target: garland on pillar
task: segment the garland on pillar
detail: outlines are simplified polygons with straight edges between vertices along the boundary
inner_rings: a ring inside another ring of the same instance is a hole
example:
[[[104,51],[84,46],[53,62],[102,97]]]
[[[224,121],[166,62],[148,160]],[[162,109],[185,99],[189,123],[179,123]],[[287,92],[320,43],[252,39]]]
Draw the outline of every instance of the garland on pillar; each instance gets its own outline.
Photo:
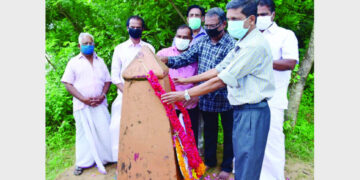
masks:
[[[179,165],[185,179],[199,179],[205,172],[205,166],[202,160],[199,155],[196,145],[193,132],[191,128],[191,121],[189,115],[187,111],[184,107],[181,102],[176,102],[175,104],[179,109],[183,115],[183,119],[185,127],[182,126],[173,105],[164,103],[161,99],[161,95],[165,93],[165,91],[159,83],[158,79],[151,69],[146,76],[151,86],[155,92],[156,96],[158,96],[165,109],[170,122],[173,129],[174,143],[177,155],[179,161]],[[170,75],[168,75],[171,88],[172,91],[175,91],[175,87]]]

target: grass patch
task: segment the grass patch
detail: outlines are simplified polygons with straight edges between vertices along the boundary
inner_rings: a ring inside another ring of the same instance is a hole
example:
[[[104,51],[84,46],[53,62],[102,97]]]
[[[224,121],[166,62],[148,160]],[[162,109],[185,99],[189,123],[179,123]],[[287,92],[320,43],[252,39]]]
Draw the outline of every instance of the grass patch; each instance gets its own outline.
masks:
[[[291,127],[289,120],[284,123],[285,143],[286,151],[286,155],[300,159],[309,162],[313,162],[314,156],[314,95],[313,80],[314,80],[313,76],[309,76],[302,97],[299,109],[298,115],[298,119],[294,128]]]
[[[66,170],[67,168],[72,166],[75,162],[75,135],[71,133],[58,132],[48,136],[46,138],[46,180],[53,180],[60,174]]]

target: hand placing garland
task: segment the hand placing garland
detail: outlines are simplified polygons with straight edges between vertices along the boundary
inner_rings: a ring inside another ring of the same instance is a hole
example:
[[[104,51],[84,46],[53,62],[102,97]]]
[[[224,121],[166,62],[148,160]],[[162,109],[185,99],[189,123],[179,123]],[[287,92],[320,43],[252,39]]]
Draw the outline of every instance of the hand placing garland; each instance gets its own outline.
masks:
[[[173,105],[165,103],[161,100],[161,95],[165,93],[165,91],[159,83],[158,79],[155,75],[151,69],[146,76],[151,86],[154,90],[156,95],[160,100],[164,107],[173,129],[173,134],[177,135],[181,141],[183,147],[184,153],[188,159],[189,164],[190,168],[195,170],[196,177],[200,178],[205,172],[205,166],[202,160],[199,155],[196,145],[192,129],[191,128],[191,123],[189,115],[187,111],[184,107],[181,102],[175,102],[175,104],[179,109],[183,115],[184,125],[185,123],[186,134],[179,120]],[[172,91],[175,91],[175,86],[169,74],[169,80]],[[173,143],[176,144],[176,142]]]

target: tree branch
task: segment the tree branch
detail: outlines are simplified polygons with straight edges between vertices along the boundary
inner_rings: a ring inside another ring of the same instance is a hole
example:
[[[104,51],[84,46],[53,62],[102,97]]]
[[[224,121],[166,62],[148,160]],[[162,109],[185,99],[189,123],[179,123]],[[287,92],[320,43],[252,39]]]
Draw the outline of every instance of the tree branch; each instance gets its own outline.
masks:
[[[313,65],[314,61],[314,29],[313,29],[310,36],[310,40],[308,48],[305,56],[301,62],[300,65],[299,69],[297,74],[301,77],[300,78],[293,86],[291,86],[289,93],[289,102],[288,109],[285,113],[285,118],[286,120],[290,120],[293,128],[296,125],[298,112],[303,92],[306,82],[308,75]]]
[[[47,54],[45,54],[45,57],[47,61],[54,69],[56,72],[56,67],[53,65],[49,59]]]
[[[172,0],[169,0],[169,1],[171,4],[175,9],[180,17],[181,17],[185,24],[187,24],[187,21],[185,17],[184,17],[180,11],[175,5]]]
[[[68,14],[63,8],[60,4],[57,4],[58,10],[59,8],[59,13],[65,16],[65,18],[67,18],[72,24],[74,28],[78,33],[82,32],[82,28],[79,27],[74,21],[70,15],[68,15]]]

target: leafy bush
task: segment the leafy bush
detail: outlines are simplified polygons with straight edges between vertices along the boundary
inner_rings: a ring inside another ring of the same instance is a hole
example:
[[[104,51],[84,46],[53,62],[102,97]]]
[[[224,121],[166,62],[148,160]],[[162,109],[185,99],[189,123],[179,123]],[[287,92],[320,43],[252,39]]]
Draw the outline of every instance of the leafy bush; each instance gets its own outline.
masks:
[[[110,71],[112,55],[116,45],[128,39],[128,35],[125,24],[128,17],[132,15],[139,15],[144,18],[147,27],[143,34],[143,39],[153,45],[157,51],[162,48],[170,46],[177,27],[184,23],[173,7],[171,2],[186,16],[187,7],[193,4],[198,4],[202,6],[207,10],[213,7],[219,7],[225,10],[225,7],[228,0],[210,0],[206,1],[192,0],[171,0],[167,1],[151,0],[140,0],[136,1],[120,0],[104,1],[106,0],[46,0],[46,54],[49,63],[46,64],[46,82],[45,87],[46,109],[46,129],[47,163],[52,160],[47,158],[56,154],[53,153],[59,151],[63,148],[74,144],[75,126],[74,120],[72,114],[72,97],[66,90],[60,80],[69,59],[79,53],[78,44],[78,36],[80,32],[88,32],[94,35],[95,41],[95,50],[99,56],[103,58]],[[300,55],[300,60],[306,50],[313,23],[313,0],[274,0],[277,6],[276,13],[276,20],[279,25],[294,31],[299,41]],[[312,90],[305,90],[303,97],[304,101],[301,105],[299,113],[306,114],[305,116],[300,115],[298,120],[300,130],[287,130],[287,134],[301,134],[304,130],[300,128],[305,123],[304,119],[313,119],[313,104],[309,103],[313,100],[313,81],[307,83],[307,88]],[[112,101],[116,98],[116,87],[112,84],[107,95],[110,110]],[[220,124],[219,129],[219,143],[222,143],[222,130]],[[293,147],[293,142],[288,145]],[[313,120],[309,121],[311,126]]]

